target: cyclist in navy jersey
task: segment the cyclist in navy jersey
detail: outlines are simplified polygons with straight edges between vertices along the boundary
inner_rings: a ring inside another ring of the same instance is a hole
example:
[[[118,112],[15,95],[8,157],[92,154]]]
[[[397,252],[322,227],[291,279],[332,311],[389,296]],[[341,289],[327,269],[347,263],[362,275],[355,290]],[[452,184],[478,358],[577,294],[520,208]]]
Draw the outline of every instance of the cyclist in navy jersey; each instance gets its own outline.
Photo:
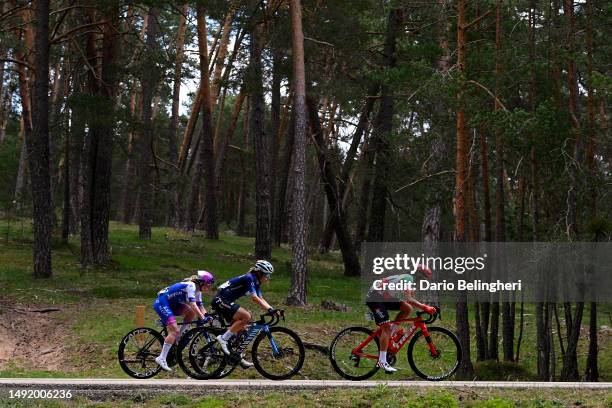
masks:
[[[190,322],[196,318],[204,322],[212,319],[207,314],[202,302],[202,292],[208,293],[214,282],[214,277],[210,272],[204,271],[198,271],[196,275],[191,276],[183,281],[165,288],[158,292],[158,298],[154,301],[153,307],[161,319],[162,324],[166,326],[168,330],[168,334],[164,341],[161,353],[155,360],[158,365],[163,369],[170,372],[171,370],[166,361],[167,355],[172,346],[188,326],[183,324],[179,330],[175,315],[182,315],[184,323]]]
[[[234,302],[239,298],[247,295],[264,310],[273,313],[275,310],[262,296],[260,284],[268,282],[274,270],[273,266],[270,262],[263,260],[258,260],[253,268],[250,269],[248,273],[231,279],[219,286],[219,291],[213,299],[210,306],[219,313],[227,322],[231,322],[229,329],[217,339],[224,353],[229,355],[228,342],[231,338],[242,330],[251,320],[251,314],[245,309]],[[249,368],[254,364],[242,359],[240,363],[243,368]]]

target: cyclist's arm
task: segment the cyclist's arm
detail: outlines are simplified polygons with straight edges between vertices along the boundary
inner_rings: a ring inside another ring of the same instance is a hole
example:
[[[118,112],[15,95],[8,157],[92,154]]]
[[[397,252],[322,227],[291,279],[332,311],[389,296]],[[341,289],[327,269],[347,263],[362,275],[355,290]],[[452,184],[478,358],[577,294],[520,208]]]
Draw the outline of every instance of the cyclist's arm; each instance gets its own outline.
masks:
[[[271,308],[270,304],[263,298],[259,296],[255,293],[254,293],[252,294],[251,295],[251,299],[256,303],[263,309],[267,311]]]
[[[420,302],[410,295],[405,297],[404,301],[405,301],[412,306],[416,307],[428,313],[432,313],[434,309],[433,307],[426,304]]]
[[[196,292],[196,287],[194,283],[190,282],[187,286],[187,296],[189,304],[192,309],[196,314],[200,320],[204,319],[204,312],[200,309],[203,309],[201,299],[201,294]]]
[[[196,302],[190,302],[189,304],[200,320],[204,319],[204,315],[206,312],[203,306],[199,306]]]

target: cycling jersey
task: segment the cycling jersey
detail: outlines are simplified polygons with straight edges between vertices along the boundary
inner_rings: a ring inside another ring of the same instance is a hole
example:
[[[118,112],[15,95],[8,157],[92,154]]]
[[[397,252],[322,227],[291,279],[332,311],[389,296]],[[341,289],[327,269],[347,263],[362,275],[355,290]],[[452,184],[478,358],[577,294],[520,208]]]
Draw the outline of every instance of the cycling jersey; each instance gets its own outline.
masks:
[[[260,297],[262,297],[260,286],[257,278],[253,273],[248,273],[231,279],[219,286],[219,291],[216,296],[222,299],[224,303],[232,303],[242,296],[255,294]]]
[[[196,290],[196,285],[192,282],[180,282],[160,290],[156,299],[153,304],[154,309],[160,317],[164,326],[176,322],[175,315],[181,315],[184,307],[194,301],[198,306],[202,306],[202,293]]]
[[[202,293],[196,289],[196,284],[193,282],[180,282],[163,289],[158,292],[158,296],[162,296],[167,297],[170,307],[177,306],[194,302],[200,307],[202,304]]]

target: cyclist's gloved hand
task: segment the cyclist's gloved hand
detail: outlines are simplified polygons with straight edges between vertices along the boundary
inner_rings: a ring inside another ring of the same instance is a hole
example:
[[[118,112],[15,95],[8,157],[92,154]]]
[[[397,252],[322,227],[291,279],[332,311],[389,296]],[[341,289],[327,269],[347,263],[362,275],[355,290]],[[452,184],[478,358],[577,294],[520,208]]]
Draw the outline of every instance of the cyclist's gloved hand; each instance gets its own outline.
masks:
[[[204,315],[204,319],[202,320],[204,323],[208,323],[212,321],[213,319],[213,317],[207,313]]]
[[[271,307],[268,309],[268,313],[271,315],[275,315],[279,313],[278,312],[275,308]]]
[[[434,315],[436,312],[436,308],[431,306],[427,306],[422,310],[425,312],[431,315]]]

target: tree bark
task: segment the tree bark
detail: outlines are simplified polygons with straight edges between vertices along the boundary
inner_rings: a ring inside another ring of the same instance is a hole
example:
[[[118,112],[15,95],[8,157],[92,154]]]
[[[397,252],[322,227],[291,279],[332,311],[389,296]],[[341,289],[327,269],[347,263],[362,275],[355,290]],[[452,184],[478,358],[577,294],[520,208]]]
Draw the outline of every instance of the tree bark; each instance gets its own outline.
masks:
[[[278,162],[278,156],[280,143],[281,111],[281,86],[282,76],[280,70],[280,66],[282,62],[282,56],[279,51],[275,47],[272,51],[273,59],[271,94],[271,120],[272,142],[270,145],[270,197],[271,209],[271,230],[274,234],[276,230],[276,225],[281,220],[275,216],[277,215],[276,208],[277,201],[276,198],[276,189],[277,185],[276,181]],[[273,244],[279,245],[274,238]]]
[[[186,17],[190,8],[186,2],[182,7],[179,17],[179,23],[177,32],[176,51],[176,59],[174,72],[172,98],[171,116],[168,131],[169,162],[178,167],[170,169],[170,180],[168,188],[168,225],[178,228],[178,213],[180,205],[179,196],[179,184],[177,132],[179,117],[180,93],[182,69],[184,58],[184,48],[186,29]]]
[[[248,81],[250,100],[250,113],[249,124],[250,136],[253,141],[255,154],[256,192],[256,220],[255,243],[255,256],[259,259],[270,259],[271,255],[270,194],[270,164],[269,156],[270,150],[269,145],[270,141],[265,132],[264,116],[265,112],[265,105],[263,89],[262,54],[264,39],[263,25],[259,23],[252,27],[250,47],[250,58],[248,71]]]
[[[293,87],[295,92],[294,103],[294,162],[293,171],[294,175],[292,220],[293,224],[292,257],[292,278],[291,287],[286,302],[290,305],[305,306],[307,299],[307,229],[305,185],[306,181],[306,150],[308,125],[306,107],[306,87],[304,53],[304,37],[302,27],[302,13],[300,0],[291,0],[290,5],[292,36]]]
[[[394,100],[391,85],[383,83],[381,89],[380,107],[374,127],[371,143],[376,158],[372,186],[372,200],[370,210],[370,220],[368,232],[368,242],[379,242],[384,241],[386,206],[388,193],[386,184],[389,177],[391,154],[390,139],[393,128]],[[390,11],[388,16],[383,55],[383,65],[390,70],[396,66],[396,43],[404,16],[404,9],[395,8]]]
[[[455,190],[455,239],[460,242],[466,241],[466,226],[467,210],[466,206],[467,194],[468,146],[468,134],[466,126],[464,84],[462,84],[457,96],[458,105],[457,110],[456,135],[456,167]],[[456,323],[459,339],[462,345],[462,361],[459,368],[458,375],[464,378],[472,378],[473,370],[470,354],[470,338],[467,301],[464,296],[456,302]],[[462,82],[466,80],[466,44],[467,40],[466,13],[466,0],[458,0],[457,11],[457,61],[459,74]]]
[[[228,46],[232,29],[232,23],[236,9],[234,4],[232,2],[230,5],[224,21],[221,38],[219,44],[219,50],[215,60],[215,65],[211,87],[211,103],[214,104],[219,96],[221,75],[228,51]]]
[[[563,0],[563,7],[568,29],[566,42],[567,46],[567,83],[569,91],[568,105],[568,109],[571,120],[573,133],[575,140],[572,161],[569,165],[569,186],[567,196],[566,234],[571,242],[578,237],[577,214],[577,205],[579,169],[582,159],[582,141],[580,125],[579,90],[576,69],[575,53],[576,49],[575,42],[575,25],[574,0]]]
[[[49,98],[48,94],[49,86],[49,0],[37,0],[36,5],[36,32],[34,44],[34,65],[36,70],[34,82],[34,90],[32,112],[33,124],[31,137],[26,139],[28,148],[32,191],[34,231],[33,261],[34,277],[39,278],[50,278],[52,274],[51,241],[52,231],[52,202],[50,182],[49,127]]]
[[[157,38],[158,33],[157,14],[157,9],[154,7],[150,7],[148,13],[148,24],[146,38],[146,43],[147,67],[141,80],[142,90],[142,114],[141,118],[142,128],[139,143],[139,157],[138,178],[140,183],[139,196],[139,239],[144,240],[151,240],[153,217],[152,210],[154,205],[153,180],[152,173],[150,168],[152,161],[152,148],[154,133],[152,120],[153,112],[152,104],[153,100],[153,96],[159,80],[160,73],[154,58],[157,51]]]
[[[596,219],[597,215],[597,190],[595,187],[596,172],[595,163],[595,147],[596,143],[595,100],[593,82],[593,53],[594,49],[593,40],[593,27],[592,23],[593,13],[593,0],[587,0],[586,4],[587,8],[587,25],[586,29],[587,51],[587,73],[588,77],[587,88],[587,97],[588,125],[587,163],[588,175],[590,180],[589,209],[589,215],[592,220]],[[585,373],[585,377],[587,381],[599,381],[598,356],[598,347],[597,302],[590,302],[590,309],[589,334],[589,345]],[[597,232],[595,235],[595,241],[600,240]]]
[[[232,117],[223,142],[220,147],[215,164],[215,187],[218,198],[220,196],[221,184],[220,182],[222,170],[227,154],[227,150],[235,132],[240,114],[241,109],[246,96],[245,90],[241,90],[236,98],[232,113]]]
[[[247,196],[248,192],[246,183],[247,175],[246,160],[244,159],[240,161],[241,173],[239,188],[238,211],[238,219],[237,234],[243,236],[244,236],[246,232],[245,224]],[[249,128],[248,124],[249,110],[249,101],[247,98],[243,118],[243,151],[248,151],[249,147],[248,130]]]
[[[207,212],[206,223],[206,235],[208,239],[218,239],[217,208],[217,201],[215,191],[214,137],[212,127],[212,112],[209,77],[207,72],[208,62],[206,25],[203,6],[198,6],[197,10],[198,32],[198,40],[200,56],[200,64],[202,96],[202,125],[200,137],[201,141],[197,154],[196,168],[192,176],[192,183],[186,216],[186,230],[191,231],[195,229],[197,218],[198,199],[200,192],[200,184],[203,176],[205,187],[205,207]]]
[[[90,115],[89,131],[85,141],[82,159],[86,161],[82,167],[83,201],[81,216],[81,262],[84,267],[93,264],[106,264],[110,259],[110,249],[108,243],[108,230],[110,215],[112,156],[114,127],[114,114],[117,78],[117,58],[119,30],[119,9],[112,5],[103,11],[107,21],[101,25],[102,41],[101,62],[99,72],[89,72],[89,90],[96,98],[96,106],[89,106]],[[87,53],[89,66],[97,67],[98,54],[96,50],[96,34],[89,34]],[[89,10],[90,22],[94,22],[95,18],[93,10]]]

